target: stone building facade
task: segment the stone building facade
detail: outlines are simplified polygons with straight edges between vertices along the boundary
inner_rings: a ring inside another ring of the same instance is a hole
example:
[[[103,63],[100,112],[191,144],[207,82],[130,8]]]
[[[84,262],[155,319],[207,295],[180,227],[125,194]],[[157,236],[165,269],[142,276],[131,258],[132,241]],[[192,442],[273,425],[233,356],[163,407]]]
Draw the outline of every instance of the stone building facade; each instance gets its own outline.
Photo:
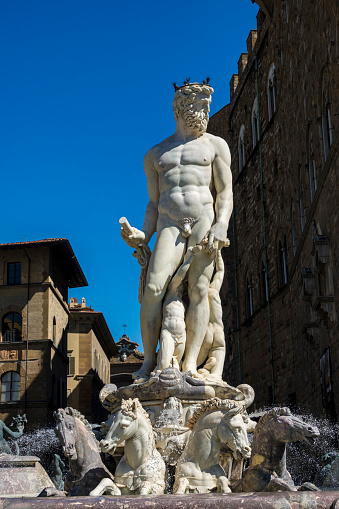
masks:
[[[138,350],[139,344],[130,340],[130,339],[125,333],[116,344],[117,350],[117,354],[111,358],[110,364],[111,368],[111,374],[110,383],[114,384],[118,387],[121,387],[129,385],[133,383],[132,374],[139,369],[144,360],[144,354]]]
[[[68,240],[64,239],[46,239],[21,243],[0,244],[0,389],[1,393],[0,410],[0,418],[10,425],[13,415],[26,413],[29,425],[36,423],[43,425],[53,423],[52,413],[57,408],[66,405],[67,355],[67,329],[69,312],[67,302],[69,288],[86,286],[87,282]]]
[[[67,380],[67,405],[77,409],[92,423],[100,423],[107,419],[108,414],[102,406],[99,400],[99,394],[102,387],[110,382],[110,358],[117,354],[117,348],[113,338],[102,313],[94,310],[87,306],[84,297],[79,304],[76,298],[71,298],[69,305],[69,327],[67,337],[67,353],[69,360]]]
[[[277,2],[260,0],[256,30],[251,31],[247,40],[247,52],[240,55],[238,71],[230,81],[230,103],[210,119],[209,131],[226,139],[231,147],[234,200],[234,210],[228,233],[232,246],[224,251],[227,269],[222,298],[227,346],[225,378],[230,384],[250,383],[256,391],[256,407],[277,404],[288,404],[336,419],[339,408],[339,350],[338,346],[339,274],[339,163],[338,158],[339,136],[339,9],[337,0],[329,0],[325,3],[302,0],[284,0]]]

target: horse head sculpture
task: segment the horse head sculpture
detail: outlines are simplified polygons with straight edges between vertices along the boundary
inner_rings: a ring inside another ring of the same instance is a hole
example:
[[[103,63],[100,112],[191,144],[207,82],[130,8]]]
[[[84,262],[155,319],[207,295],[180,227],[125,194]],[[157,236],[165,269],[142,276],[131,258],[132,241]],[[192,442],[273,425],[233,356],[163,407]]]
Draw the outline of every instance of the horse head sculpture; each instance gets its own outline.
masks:
[[[77,460],[77,451],[76,447],[77,437],[77,432],[76,430],[77,426],[75,420],[75,410],[68,406],[65,410],[61,408],[55,411],[53,415],[56,421],[55,433],[59,440],[64,454],[69,460]]]
[[[103,480],[105,484],[104,491],[100,491],[100,495],[106,492],[112,494],[120,493],[113,482],[113,477],[101,460],[99,449],[99,445],[92,431],[91,426],[81,413],[70,407],[64,409],[59,409],[53,414],[56,421],[55,432],[60,442],[64,454],[69,460],[70,471],[67,473],[65,481],[65,489],[71,496],[91,495],[94,490],[93,496],[97,495],[95,490]]]
[[[274,408],[261,417],[255,430],[252,445],[252,451],[249,468],[245,470],[243,477],[232,485],[232,491],[239,492],[276,491],[278,490],[291,491],[296,491],[296,488],[290,475],[286,468],[286,442],[304,441],[310,445],[319,436],[319,432],[317,428],[303,421],[298,416],[293,416],[290,410],[286,407],[281,408]]]
[[[116,447],[124,441],[128,440],[136,434],[139,424],[137,419],[139,413],[147,418],[148,418],[147,414],[137,399],[122,400],[121,404],[121,408],[119,411],[112,414],[108,421],[102,424],[104,429],[108,430],[106,437],[102,440],[100,442],[101,451],[105,453],[113,454]]]
[[[108,430],[106,437],[100,443],[101,451],[112,454],[118,445],[125,441],[124,455],[117,466],[115,474],[115,478],[117,485],[121,490],[122,494],[159,494],[164,492],[165,463],[156,448],[154,435],[151,423],[147,413],[137,399],[121,400],[121,406],[113,413],[108,421],[102,424],[104,429]]]
[[[238,402],[231,400],[223,400],[216,397],[206,401],[199,407],[188,421],[187,425],[192,431],[183,453],[179,459],[175,476],[174,493],[200,492],[209,492],[216,489],[222,492],[230,492],[228,485],[228,480],[223,469],[219,463],[221,445],[227,444],[236,459],[249,458],[251,453],[247,432],[249,421],[244,402]]]

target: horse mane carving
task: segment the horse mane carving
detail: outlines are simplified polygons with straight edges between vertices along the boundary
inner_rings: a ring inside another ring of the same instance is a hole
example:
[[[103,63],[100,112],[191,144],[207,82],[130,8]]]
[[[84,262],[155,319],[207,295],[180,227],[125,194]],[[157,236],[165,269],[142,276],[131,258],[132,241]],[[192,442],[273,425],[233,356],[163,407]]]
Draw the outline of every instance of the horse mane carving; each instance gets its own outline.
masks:
[[[91,424],[88,421],[83,414],[81,414],[78,410],[71,407],[67,407],[64,409],[60,408],[56,411],[54,413],[54,417],[57,421],[61,421],[65,420],[65,415],[69,415],[80,420],[93,437],[96,439],[94,432],[93,432]]]
[[[269,420],[276,417],[283,416],[287,416],[292,415],[290,409],[287,407],[277,407],[272,409],[263,415],[259,420],[257,425],[256,426],[253,437],[253,441],[257,438],[263,427],[266,423]]]
[[[214,410],[221,410],[225,409],[230,410],[238,407],[240,413],[244,409],[244,405],[239,402],[232,400],[226,399],[222,399],[215,397],[211,399],[204,401],[194,413],[188,420],[186,426],[192,430],[199,418],[204,414],[209,411]]]
[[[123,414],[135,420],[137,417],[137,412],[141,413],[149,422],[151,425],[151,422],[148,414],[142,406],[137,398],[131,399],[133,398],[130,398],[126,400],[122,399],[121,404],[121,410]]]

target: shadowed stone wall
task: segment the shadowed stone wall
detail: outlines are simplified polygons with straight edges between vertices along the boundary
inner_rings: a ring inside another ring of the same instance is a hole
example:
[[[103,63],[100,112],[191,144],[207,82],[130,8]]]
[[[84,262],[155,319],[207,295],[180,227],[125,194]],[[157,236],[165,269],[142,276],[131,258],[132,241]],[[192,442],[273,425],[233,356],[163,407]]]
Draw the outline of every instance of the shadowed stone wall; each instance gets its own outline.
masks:
[[[326,4],[302,1],[278,2],[270,7],[271,18],[259,10],[257,31],[252,30],[247,41],[248,55],[240,54],[238,73],[231,78],[231,103],[211,118],[209,131],[226,139],[231,146],[234,193],[234,213],[228,233],[232,246],[224,251],[228,270],[223,289],[223,305],[227,346],[225,378],[230,384],[250,383],[256,391],[255,407],[278,403],[306,409],[335,419],[339,393],[339,356],[337,344],[338,278],[339,274],[338,251],[339,228],[337,203],[339,195],[338,173],[339,53],[338,27],[339,11],[336,0],[329,0]]]

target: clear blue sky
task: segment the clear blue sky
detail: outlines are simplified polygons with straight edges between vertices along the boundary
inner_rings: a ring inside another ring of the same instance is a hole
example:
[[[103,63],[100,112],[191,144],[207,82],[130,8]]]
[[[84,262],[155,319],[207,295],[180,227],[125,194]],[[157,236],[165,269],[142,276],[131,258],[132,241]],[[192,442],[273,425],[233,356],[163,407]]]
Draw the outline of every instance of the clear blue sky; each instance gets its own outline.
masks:
[[[0,243],[63,237],[68,238],[89,283],[89,287],[70,291],[69,296],[85,297],[88,305],[103,313],[116,341],[123,333],[122,323],[127,323],[126,333],[135,341],[140,342],[138,291],[139,266],[120,236],[118,219],[125,215],[133,226],[142,227],[147,199],[146,181],[143,170],[143,156],[149,148],[171,134],[175,127],[172,111],[173,80],[181,85],[186,76],[197,82],[210,75],[214,90],[211,115],[222,108],[229,100],[229,83],[241,53],[246,51],[246,40],[250,29],[255,28],[258,7],[249,0],[227,1],[223,0],[175,2],[171,1],[61,0],[2,0],[0,8],[0,64],[1,68],[0,161],[2,180],[1,206],[2,212]]]

